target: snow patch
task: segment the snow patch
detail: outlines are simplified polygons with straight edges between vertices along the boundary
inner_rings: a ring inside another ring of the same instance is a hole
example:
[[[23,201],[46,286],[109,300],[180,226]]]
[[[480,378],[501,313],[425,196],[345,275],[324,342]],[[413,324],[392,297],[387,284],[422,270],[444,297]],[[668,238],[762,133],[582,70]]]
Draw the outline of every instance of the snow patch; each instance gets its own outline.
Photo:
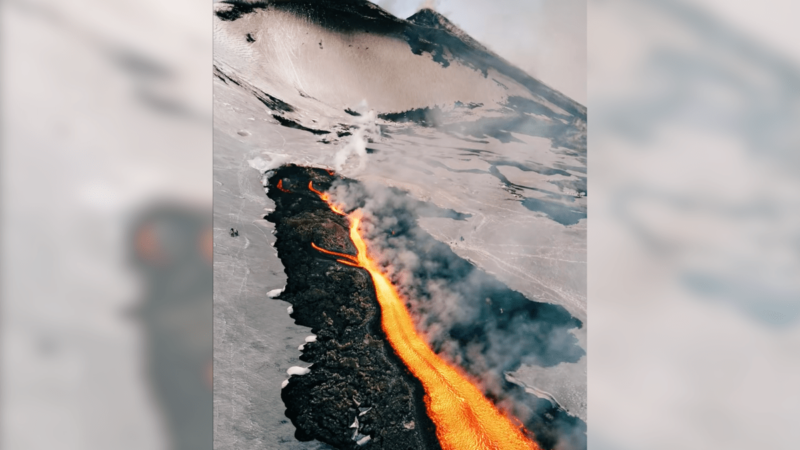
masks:
[[[312,342],[316,342],[317,338],[317,336],[315,335],[310,335],[305,338],[305,342],[308,343]]]
[[[291,306],[290,305],[287,309],[288,314],[293,314],[293,307]]]
[[[281,384],[281,389],[285,388],[289,384],[289,380],[287,379],[285,380],[283,380]]]
[[[372,409],[372,407],[368,407],[370,408],[359,408],[360,411],[359,416],[362,416]]]
[[[371,439],[371,437],[370,436],[366,436],[355,442],[358,444],[356,445],[362,446],[369,442]]]
[[[260,157],[255,158],[247,161],[250,167],[257,170],[262,173],[272,168],[271,163],[273,162],[265,160]]]
[[[276,156],[274,157],[264,154],[265,158],[257,157],[247,161],[250,167],[262,173],[265,177],[269,176],[265,173],[280,166],[286,162],[289,158],[289,155],[281,154],[276,154],[272,153]]]
[[[295,375],[300,376],[308,374],[310,371],[310,365],[309,368],[305,368],[297,366],[292,366],[287,370],[287,374],[291,376]]]
[[[284,288],[276,289],[272,290],[267,293],[267,296],[270,298],[275,298],[279,296],[285,290],[285,286]]]
[[[304,349],[304,344],[301,344],[298,348],[299,351],[303,351]]]
[[[358,418],[356,417],[353,423],[353,424],[350,425],[350,428],[357,428],[359,427]]]

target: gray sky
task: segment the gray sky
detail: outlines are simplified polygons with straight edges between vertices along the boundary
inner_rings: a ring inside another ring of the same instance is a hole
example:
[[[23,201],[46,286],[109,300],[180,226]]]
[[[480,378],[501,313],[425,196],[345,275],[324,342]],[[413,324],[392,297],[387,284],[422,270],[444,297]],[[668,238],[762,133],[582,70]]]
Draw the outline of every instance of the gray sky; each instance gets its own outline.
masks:
[[[399,17],[406,18],[423,6],[433,7],[477,40],[530,74],[582,104],[586,105],[586,0],[371,0],[375,3]]]

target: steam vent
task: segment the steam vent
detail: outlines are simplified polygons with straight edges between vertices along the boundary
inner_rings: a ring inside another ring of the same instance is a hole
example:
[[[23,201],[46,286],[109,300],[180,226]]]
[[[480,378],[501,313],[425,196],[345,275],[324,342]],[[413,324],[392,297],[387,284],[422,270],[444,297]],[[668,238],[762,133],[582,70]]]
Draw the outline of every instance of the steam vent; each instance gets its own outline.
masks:
[[[476,291],[462,299],[464,310],[472,310],[481,320],[448,323],[440,338],[428,343],[416,330],[411,317],[424,317],[426,304],[406,300],[405,295],[431,296],[424,284],[401,294],[367,247],[359,226],[369,193],[358,182],[338,177],[332,171],[289,165],[268,173],[268,194],[277,208],[265,218],[276,225],[277,251],[289,279],[278,299],[291,303],[291,316],[298,325],[308,326],[316,337],[303,344],[301,360],[311,364],[310,369],[292,375],[280,394],[300,441],[318,440],[342,449],[370,448],[393,449],[524,449],[554,448],[560,443],[573,448],[585,447],[585,437],[563,431],[581,429],[583,423],[546,401],[530,395],[501,375],[516,368],[524,358],[536,357],[549,362],[574,361],[584,354],[565,329],[583,325],[559,307],[533,302],[506,287],[449,251],[417,226],[415,214],[460,217],[458,212],[428,206],[388,187],[380,196],[393,199],[390,207],[370,211],[373,235],[414,236],[415,253],[437,270],[419,269],[415,275],[432,281],[440,277],[456,285],[469,279]],[[498,352],[487,343],[486,326],[495,338],[511,337],[520,330],[536,330],[544,340],[531,339],[526,349],[508,350],[503,367],[493,367],[475,350]],[[352,211],[332,202],[327,190],[336,184],[349,195]],[[392,216],[392,230],[381,230],[382,215]]]

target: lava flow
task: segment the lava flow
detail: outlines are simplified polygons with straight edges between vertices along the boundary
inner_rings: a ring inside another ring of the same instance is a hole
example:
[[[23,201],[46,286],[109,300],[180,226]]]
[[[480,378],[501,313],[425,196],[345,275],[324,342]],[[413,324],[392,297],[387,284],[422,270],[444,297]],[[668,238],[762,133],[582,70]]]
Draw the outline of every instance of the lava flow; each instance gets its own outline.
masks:
[[[326,202],[334,213],[341,215],[347,215],[341,209],[331,202],[328,194],[321,192],[317,190],[313,187],[313,181],[309,181],[309,185],[308,186],[311,191],[319,195],[322,200]]]
[[[277,188],[281,191],[286,193],[290,193],[290,191],[284,188],[283,185],[283,180],[279,180],[277,186]]]
[[[350,215],[350,237],[358,252],[357,256],[325,250],[312,243],[313,248],[324,253],[339,257],[339,262],[367,270],[371,275],[380,307],[382,327],[392,347],[406,366],[423,385],[425,392],[425,403],[428,414],[436,426],[436,434],[443,450],[471,450],[540,449],[537,445],[526,437],[520,426],[515,425],[505,416],[481,393],[479,389],[441,358],[437,356],[416,332],[410,315],[401,297],[386,275],[381,272],[376,262],[368,256],[366,245],[359,232],[361,214],[358,210]],[[309,187],[332,207],[328,196],[315,190],[309,183]]]

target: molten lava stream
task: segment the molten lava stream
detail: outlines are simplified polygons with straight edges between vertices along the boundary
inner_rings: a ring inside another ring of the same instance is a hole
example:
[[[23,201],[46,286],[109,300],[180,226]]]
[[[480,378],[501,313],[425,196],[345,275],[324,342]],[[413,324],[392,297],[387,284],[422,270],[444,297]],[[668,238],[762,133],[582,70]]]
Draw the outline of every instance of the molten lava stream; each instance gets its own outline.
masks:
[[[327,203],[333,212],[342,216],[347,215],[342,210],[331,202],[329,198],[328,194],[321,192],[317,190],[313,187],[313,181],[309,181],[309,185],[308,186],[310,190],[320,196],[321,199]]]
[[[337,261],[366,269],[371,275],[376,291],[376,295],[381,308],[382,326],[392,347],[404,363],[424,387],[426,407],[429,415],[435,424],[437,437],[444,450],[471,450],[540,449],[537,445],[526,437],[522,430],[496,409],[492,403],[484,397],[480,390],[447,363],[435,354],[416,332],[410,315],[401,297],[386,275],[381,272],[377,264],[368,256],[366,245],[359,232],[360,210],[351,214],[350,236],[358,251],[357,257],[323,249],[313,244],[314,248],[325,253],[344,258]]]
[[[281,191],[286,193],[290,193],[290,191],[284,188],[283,185],[283,179],[279,180],[277,184],[277,188]]]

